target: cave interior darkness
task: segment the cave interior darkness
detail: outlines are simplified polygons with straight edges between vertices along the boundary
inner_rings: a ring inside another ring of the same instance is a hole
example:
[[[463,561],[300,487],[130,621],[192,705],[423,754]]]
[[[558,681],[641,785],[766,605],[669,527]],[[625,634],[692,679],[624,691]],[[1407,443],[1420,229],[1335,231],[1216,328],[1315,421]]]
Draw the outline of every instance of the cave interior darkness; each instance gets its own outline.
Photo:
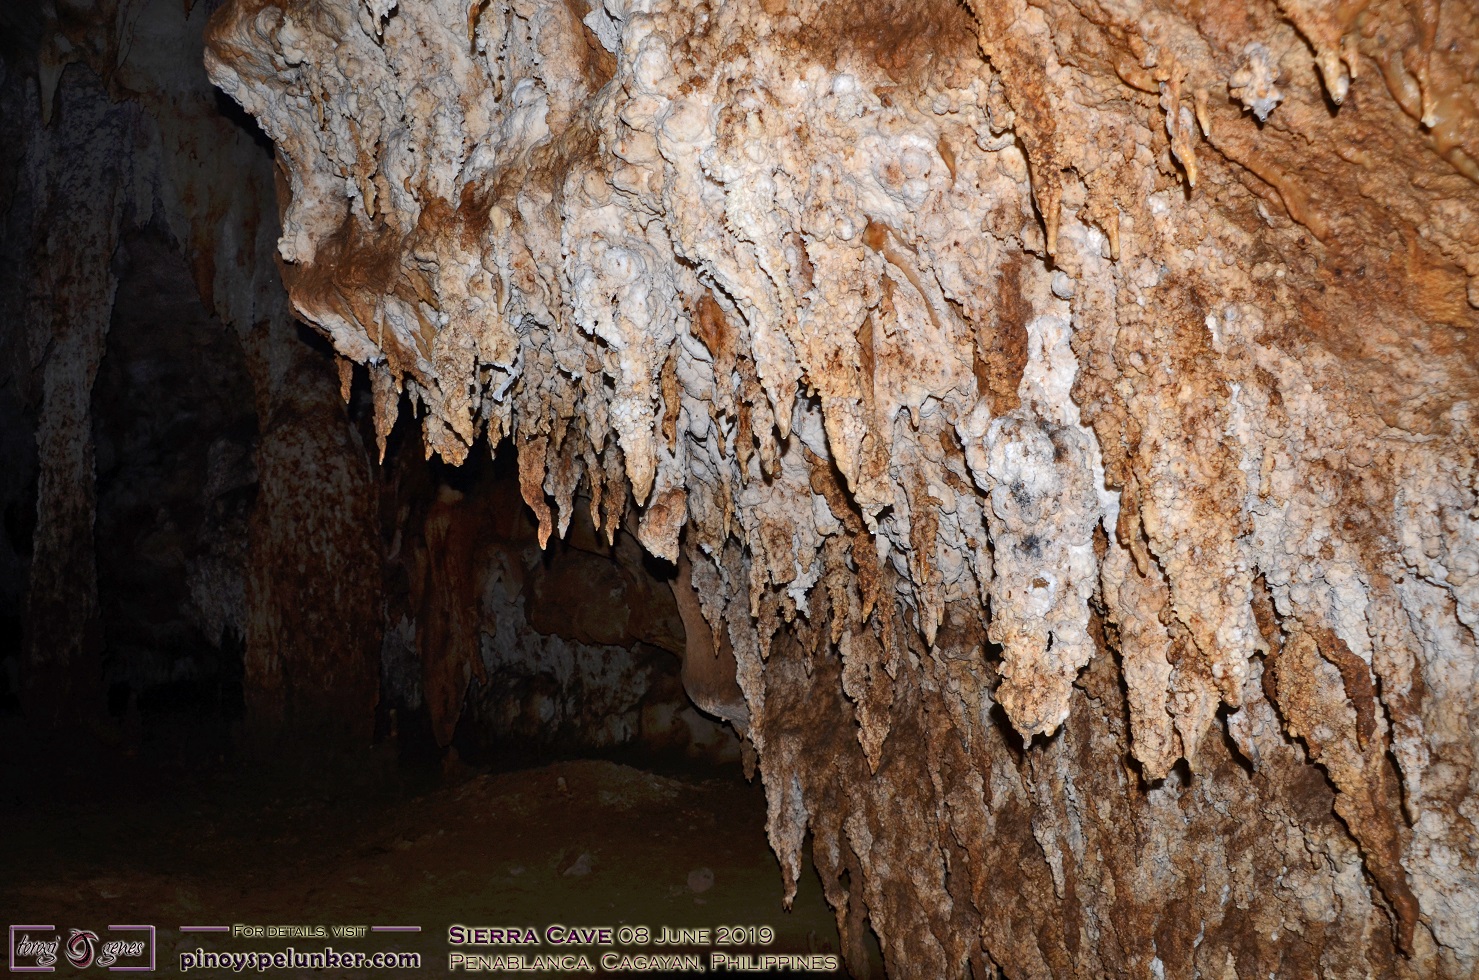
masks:
[[[533,923],[587,913],[591,920],[672,923],[772,923],[783,935],[770,951],[835,952],[837,930],[813,877],[804,883],[793,911],[782,912],[779,870],[764,837],[764,796],[746,777],[734,730],[691,704],[679,677],[685,630],[668,586],[677,571],[622,532],[611,546],[586,522],[541,550],[535,520],[519,494],[516,449],[479,445],[462,467],[427,458],[414,425],[399,425],[377,461],[364,371],[356,372],[343,402],[332,348],[301,323],[284,343],[302,383],[318,388],[317,414],[270,417],[269,426],[331,425],[371,506],[363,549],[380,558],[369,606],[384,617],[365,631],[364,668],[375,673],[373,696],[340,696],[331,683],[295,719],[255,720],[244,681],[243,607],[259,481],[253,457],[263,428],[238,340],[203,307],[177,242],[154,224],[125,230],[112,261],[119,285],[91,403],[97,472],[97,612],[86,657],[76,662],[72,700],[53,724],[37,724],[22,687],[26,621],[24,577],[35,508],[33,409],[4,415],[5,441],[15,448],[5,509],[7,555],[0,688],[4,836],[24,844],[0,893],[7,908],[42,907],[81,922],[116,907],[148,910],[162,922],[208,909],[232,920],[316,921],[346,905],[364,917]],[[454,669],[470,671],[453,721],[434,717],[423,686],[440,680],[426,661],[462,644]],[[394,896],[408,877],[436,882],[434,898],[376,898],[365,876]],[[303,899],[343,875],[372,895]],[[481,841],[506,809],[513,845],[489,853]],[[424,854],[393,868],[361,869],[392,846]],[[266,852],[286,859],[281,881],[263,881],[253,870]],[[441,955],[441,938],[401,946]],[[309,541],[318,531],[309,520],[298,530]],[[417,625],[434,639],[418,647]]]

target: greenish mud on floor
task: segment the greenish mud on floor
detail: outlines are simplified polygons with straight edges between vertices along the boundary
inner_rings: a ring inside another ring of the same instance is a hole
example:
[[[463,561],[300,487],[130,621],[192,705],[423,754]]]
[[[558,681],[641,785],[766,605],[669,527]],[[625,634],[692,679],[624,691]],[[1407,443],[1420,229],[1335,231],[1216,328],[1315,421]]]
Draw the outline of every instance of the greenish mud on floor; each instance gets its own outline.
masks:
[[[100,801],[81,794],[40,804],[20,793],[0,798],[0,831],[5,837],[0,903],[11,922],[54,924],[65,939],[71,927],[102,931],[114,923],[149,923],[158,927],[158,976],[181,976],[182,953],[287,950],[407,951],[421,954],[420,970],[270,970],[265,976],[450,976],[449,926],[536,931],[539,944],[462,946],[460,952],[494,956],[584,955],[600,975],[602,953],[689,953],[711,965],[710,954],[839,954],[838,928],[809,864],[791,911],[783,909],[781,872],[764,836],[764,792],[738,778],[672,778],[606,761],[571,761],[536,769],[471,776],[449,787],[401,799],[359,790],[284,790],[265,778],[194,778]],[[631,944],[554,945],[546,932],[553,925],[622,932],[623,927],[711,930],[708,943],[664,948]],[[180,926],[324,926],[327,936],[288,939],[180,932]],[[720,929],[773,929],[769,943],[721,946]],[[341,926],[419,926],[422,932],[370,932],[361,938],[334,937],[330,929]],[[497,970],[481,976],[558,976],[586,974]],[[196,969],[189,976],[224,976],[227,971]],[[65,958],[52,976],[68,976]]]

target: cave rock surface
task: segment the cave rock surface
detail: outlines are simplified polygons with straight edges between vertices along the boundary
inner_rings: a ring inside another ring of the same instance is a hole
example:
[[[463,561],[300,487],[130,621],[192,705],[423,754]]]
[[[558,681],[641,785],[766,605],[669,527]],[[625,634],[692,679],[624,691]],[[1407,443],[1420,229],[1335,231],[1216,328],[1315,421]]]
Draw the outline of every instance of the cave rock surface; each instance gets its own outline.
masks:
[[[712,631],[687,648],[733,667],[738,686],[710,683],[703,706],[741,729],[765,780],[771,840],[792,893],[807,836],[854,965],[872,927],[896,976],[1470,976],[1479,966],[1479,797],[1475,792],[1479,531],[1474,430],[1479,346],[1479,12],[1465,0],[1266,0],[1188,6],[1163,0],[734,0],[231,0],[210,22],[206,60],[211,79],[255,117],[277,146],[281,269],[295,311],[371,372],[382,446],[409,391],[429,450],[457,463],[477,446],[517,443],[522,494],[547,537],[565,534],[577,505],[608,538],[628,528],[651,553],[680,564],[685,622]]]

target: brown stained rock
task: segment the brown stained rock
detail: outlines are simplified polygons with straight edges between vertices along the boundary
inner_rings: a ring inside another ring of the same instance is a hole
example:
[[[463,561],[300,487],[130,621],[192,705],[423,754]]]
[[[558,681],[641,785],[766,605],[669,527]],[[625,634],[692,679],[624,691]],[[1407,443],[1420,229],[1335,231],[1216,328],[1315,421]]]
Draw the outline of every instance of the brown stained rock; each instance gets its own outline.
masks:
[[[1003,415],[1020,405],[1018,390],[1028,358],[1026,322],[1032,315],[1032,306],[1022,296],[1020,279],[1022,259],[1005,263],[995,293],[994,328],[979,327],[975,348],[976,359],[974,368],[979,391],[990,400],[993,415]]]
[[[1120,6],[1061,0],[1032,4],[612,3],[538,13],[504,0],[429,0],[376,25],[348,0],[237,0],[212,20],[207,70],[277,141],[286,192],[281,255],[292,300],[350,359],[375,365],[379,420],[402,384],[419,407],[427,447],[456,463],[481,434],[519,443],[520,483],[546,542],[586,508],[609,546],[622,525],[693,580],[678,600],[691,639],[699,616],[728,653],[770,802],[769,835],[791,883],[808,833],[851,955],[866,921],[896,976],[1293,975],[1469,976],[1479,965],[1479,850],[1473,837],[1479,553],[1474,426],[1479,319],[1479,111],[1467,79],[1479,62],[1479,13],[1461,1]]]
[[[79,119],[76,129],[42,133],[39,142],[49,164],[26,176],[38,207],[31,228],[23,229],[31,243],[29,259],[34,275],[12,327],[21,338],[24,361],[9,370],[37,396],[35,518],[25,616],[33,624],[26,641],[23,686],[40,720],[55,722],[95,708],[101,699],[99,685],[79,683],[73,664],[96,662],[101,647],[98,623],[97,569],[92,538],[96,501],[91,391],[104,350],[118,280],[106,261],[81,261],[82,255],[112,256],[131,197],[123,181],[108,179],[116,161],[90,147],[90,142],[123,143],[132,133],[127,110],[112,106],[98,77],[83,69],[55,94],[60,106]]]
[[[715,637],[703,615],[700,601],[695,593],[690,564],[685,557],[678,564],[678,575],[670,584],[684,628],[686,639],[681,676],[685,690],[694,703],[708,713],[731,722],[741,732],[748,726],[748,711],[742,691],[737,681],[734,653],[727,636]]]
[[[449,744],[461,713],[468,685],[474,677],[484,679],[484,666],[478,650],[482,622],[477,610],[483,584],[478,573],[481,568],[479,549],[486,546],[482,511],[475,502],[463,507],[465,495],[443,486],[425,519],[423,548],[417,551],[410,598],[417,613],[417,643],[423,671],[423,687],[438,745]]]
[[[349,427],[332,367],[297,341],[293,323],[266,324],[244,344],[259,404],[270,406],[254,455],[260,487],[250,519],[244,665],[249,737],[265,751],[306,737],[330,750],[355,749],[367,743],[373,732],[373,710],[378,697],[378,654],[380,647],[380,567],[384,556],[375,524],[376,501],[365,450]]]

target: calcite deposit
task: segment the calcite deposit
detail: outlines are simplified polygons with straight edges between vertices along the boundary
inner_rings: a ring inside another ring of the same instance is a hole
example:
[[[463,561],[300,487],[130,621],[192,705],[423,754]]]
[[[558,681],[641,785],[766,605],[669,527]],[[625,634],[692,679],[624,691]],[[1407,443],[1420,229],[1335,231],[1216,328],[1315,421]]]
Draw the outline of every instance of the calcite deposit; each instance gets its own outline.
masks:
[[[689,656],[733,657],[735,695],[707,675],[704,703],[742,731],[768,790],[771,840],[791,890],[808,837],[854,965],[871,927],[895,976],[1471,976],[1479,966],[1476,696],[1479,560],[1475,423],[1479,345],[1479,10],[1465,0],[1261,0],[1185,6],[1160,0],[833,0],[232,0],[212,18],[205,61],[213,81],[257,120],[277,147],[281,272],[295,310],[371,375],[382,447],[408,394],[428,449],[453,464],[510,438],[542,541],[565,534],[578,507],[608,538],[629,529],[653,555],[679,563]]]

